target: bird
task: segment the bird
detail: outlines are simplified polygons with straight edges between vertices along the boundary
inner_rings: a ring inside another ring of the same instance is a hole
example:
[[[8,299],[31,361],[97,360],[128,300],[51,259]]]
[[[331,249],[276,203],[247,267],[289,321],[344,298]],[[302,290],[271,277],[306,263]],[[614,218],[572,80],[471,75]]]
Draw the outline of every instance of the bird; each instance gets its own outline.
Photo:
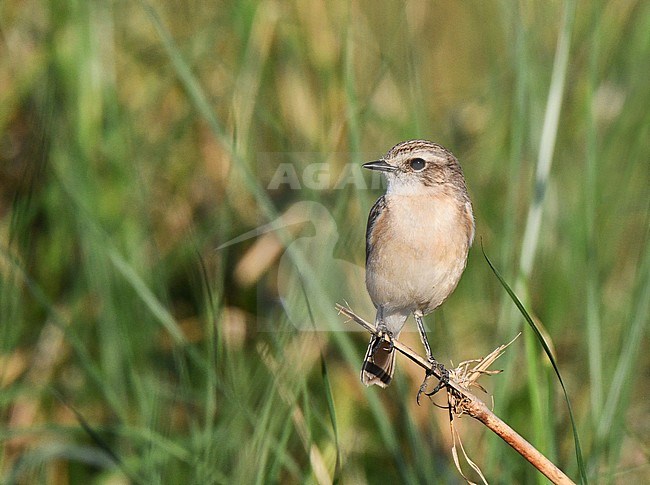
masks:
[[[442,378],[430,396],[448,382],[448,371],[433,357],[424,326],[423,317],[438,308],[455,289],[466,266],[468,253],[474,239],[475,225],[472,206],[461,167],[457,159],[449,150],[438,144],[425,140],[411,140],[396,144],[381,159],[362,164],[363,168],[381,172],[386,178],[386,191],[373,205],[369,214],[366,231],[366,288],[376,309],[375,325],[379,334],[371,337],[361,371],[361,382],[367,386],[376,385],[385,388],[391,382],[395,368],[395,352],[391,340],[397,339],[409,316],[413,314],[429,362],[440,371]],[[428,371],[417,396],[426,389]]]

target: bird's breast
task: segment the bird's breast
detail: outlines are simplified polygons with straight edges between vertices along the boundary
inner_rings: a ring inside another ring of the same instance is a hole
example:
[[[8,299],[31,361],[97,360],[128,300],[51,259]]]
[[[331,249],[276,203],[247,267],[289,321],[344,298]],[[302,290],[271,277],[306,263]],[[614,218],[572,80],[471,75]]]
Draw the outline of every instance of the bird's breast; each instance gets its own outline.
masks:
[[[368,241],[370,246],[366,270],[366,281],[369,293],[375,305],[391,308],[407,308],[412,311],[417,309],[427,313],[439,306],[455,288],[464,269],[473,230],[472,210],[448,194],[442,193],[431,196],[399,196],[387,197],[386,208],[376,221]]]

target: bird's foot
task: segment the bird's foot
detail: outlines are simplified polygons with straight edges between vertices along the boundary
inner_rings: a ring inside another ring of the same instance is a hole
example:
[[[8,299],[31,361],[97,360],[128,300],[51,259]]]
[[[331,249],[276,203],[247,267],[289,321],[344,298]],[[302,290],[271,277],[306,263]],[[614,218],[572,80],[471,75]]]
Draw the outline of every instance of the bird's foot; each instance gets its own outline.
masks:
[[[420,396],[423,394],[429,397],[434,395],[444,387],[446,387],[449,383],[449,371],[444,367],[445,366],[434,359],[429,359],[432,366],[431,370],[427,369],[424,379],[418,391],[416,398],[418,405],[420,404]],[[428,380],[430,377],[434,375],[434,370],[438,371],[440,377],[438,382],[431,392],[426,392]]]
[[[393,337],[393,333],[385,327],[379,326],[376,337],[376,344],[372,352],[373,356],[385,342],[387,337],[388,341],[388,347],[383,347],[383,350],[390,352],[392,352],[394,348]]]

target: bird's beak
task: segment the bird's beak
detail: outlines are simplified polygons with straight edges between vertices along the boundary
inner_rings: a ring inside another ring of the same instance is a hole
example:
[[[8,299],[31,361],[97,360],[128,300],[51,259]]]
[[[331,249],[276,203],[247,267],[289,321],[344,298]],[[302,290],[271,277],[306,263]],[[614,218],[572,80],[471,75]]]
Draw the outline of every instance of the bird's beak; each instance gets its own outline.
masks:
[[[378,160],[376,161],[368,162],[362,165],[362,167],[367,169],[385,172],[391,172],[396,171],[397,167],[389,164],[384,160]]]

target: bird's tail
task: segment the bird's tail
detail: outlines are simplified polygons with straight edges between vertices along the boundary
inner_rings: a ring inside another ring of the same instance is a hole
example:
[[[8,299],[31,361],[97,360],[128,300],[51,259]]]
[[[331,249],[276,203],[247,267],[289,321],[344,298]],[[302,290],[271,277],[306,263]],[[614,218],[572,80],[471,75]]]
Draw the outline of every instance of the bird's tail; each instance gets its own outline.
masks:
[[[390,344],[383,339],[380,339],[372,335],[364,360],[361,372],[361,382],[367,386],[375,384],[383,388],[387,387],[391,381],[394,372],[396,351],[392,348]]]

